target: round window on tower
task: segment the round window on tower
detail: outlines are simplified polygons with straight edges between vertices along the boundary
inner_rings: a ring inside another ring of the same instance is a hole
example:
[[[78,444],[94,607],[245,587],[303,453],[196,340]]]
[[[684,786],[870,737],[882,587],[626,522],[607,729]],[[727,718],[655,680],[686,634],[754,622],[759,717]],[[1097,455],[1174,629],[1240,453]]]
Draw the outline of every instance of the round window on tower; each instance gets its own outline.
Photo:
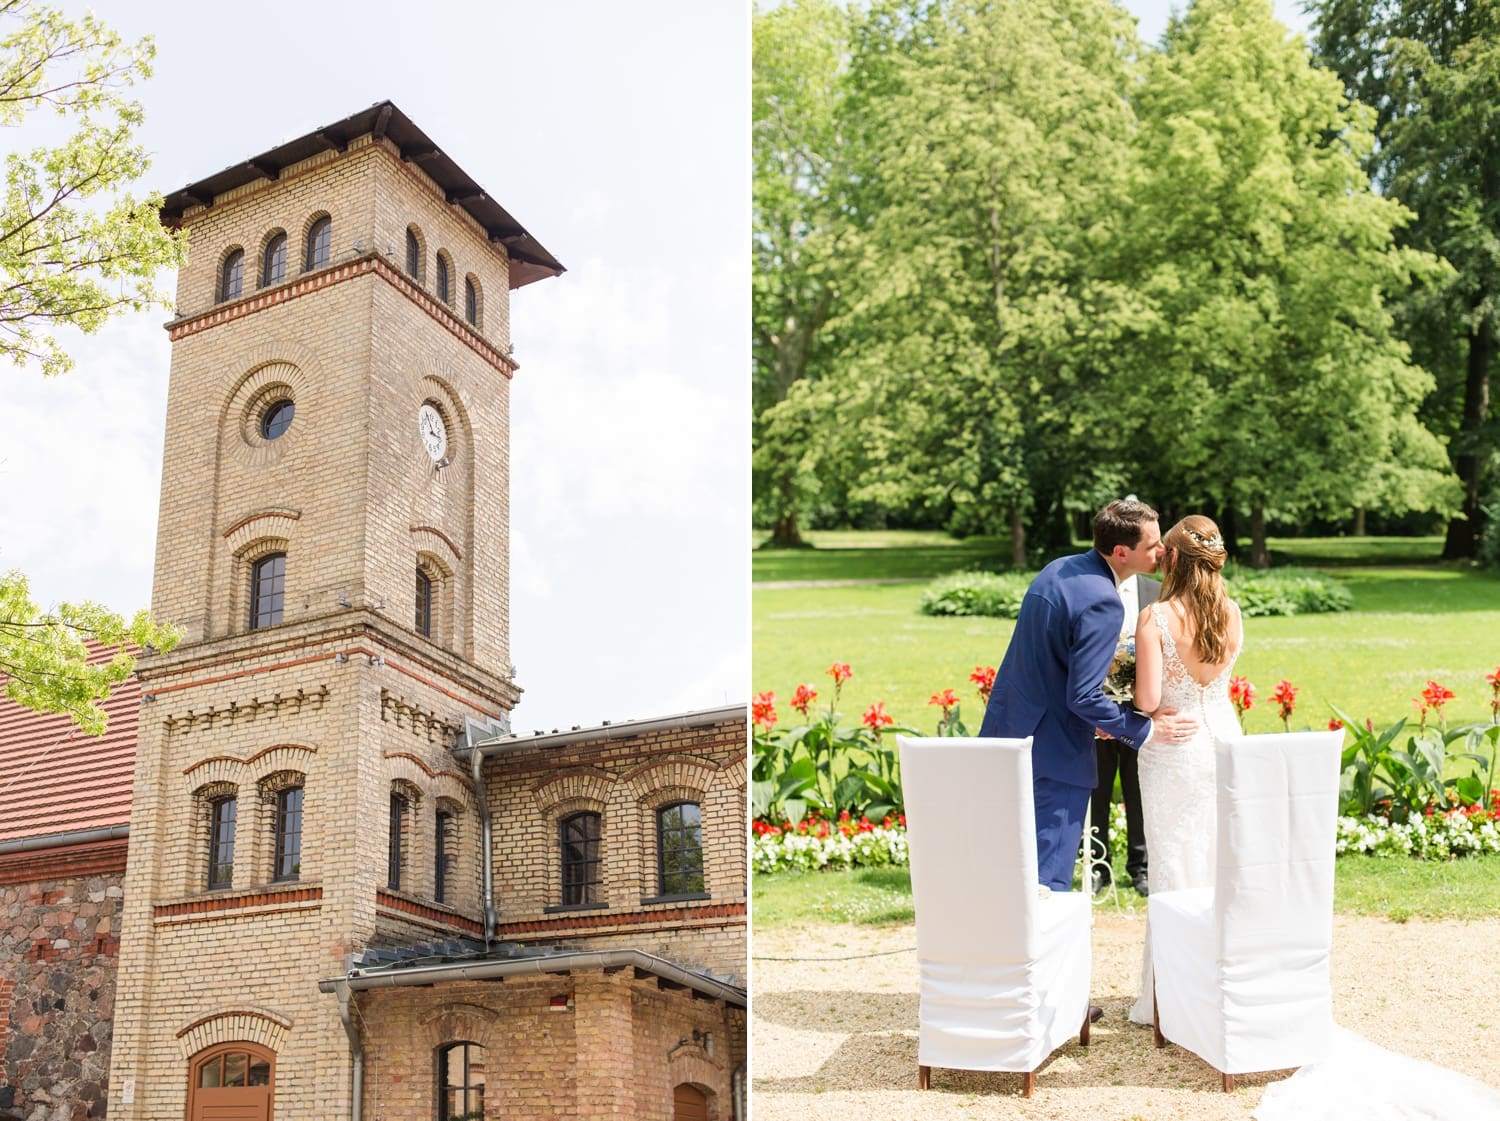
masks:
[[[262,413],[259,426],[262,437],[267,440],[274,440],[281,436],[291,425],[295,411],[294,401],[286,398],[277,398],[268,404]]]

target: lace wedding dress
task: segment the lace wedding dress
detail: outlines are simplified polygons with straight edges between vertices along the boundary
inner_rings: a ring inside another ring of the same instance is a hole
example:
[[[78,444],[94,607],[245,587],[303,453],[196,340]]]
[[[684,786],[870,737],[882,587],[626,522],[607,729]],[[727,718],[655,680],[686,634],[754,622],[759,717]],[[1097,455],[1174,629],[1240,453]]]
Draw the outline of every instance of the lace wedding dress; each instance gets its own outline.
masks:
[[[1144,746],[1138,754],[1151,890],[1164,891],[1213,886],[1217,844],[1215,740],[1241,735],[1238,718],[1227,691],[1237,650],[1233,651],[1228,665],[1207,684],[1194,680],[1178,654],[1168,624],[1168,608],[1159,602],[1150,605],[1161,634],[1163,653],[1162,705],[1198,717],[1199,729],[1188,743]],[[1335,1026],[1327,1055],[1284,1080],[1269,1085],[1252,1116],[1255,1121],[1446,1121],[1500,1121],[1500,1092],[1464,1075],[1386,1050],[1350,1031]],[[1148,922],[1141,973],[1140,994],[1129,1013],[1132,1022],[1152,1024],[1152,971]]]
[[[1160,601],[1149,606],[1160,631],[1163,651],[1162,707],[1197,717],[1198,730],[1187,743],[1148,744],[1139,750],[1139,775],[1152,892],[1208,887],[1214,883],[1217,831],[1215,741],[1242,734],[1238,718],[1227,691],[1237,648],[1222,671],[1206,684],[1196,681],[1178,655],[1168,623],[1169,609]],[[1131,1021],[1152,1024],[1152,973],[1149,922],[1142,961],[1140,994],[1129,1012]]]

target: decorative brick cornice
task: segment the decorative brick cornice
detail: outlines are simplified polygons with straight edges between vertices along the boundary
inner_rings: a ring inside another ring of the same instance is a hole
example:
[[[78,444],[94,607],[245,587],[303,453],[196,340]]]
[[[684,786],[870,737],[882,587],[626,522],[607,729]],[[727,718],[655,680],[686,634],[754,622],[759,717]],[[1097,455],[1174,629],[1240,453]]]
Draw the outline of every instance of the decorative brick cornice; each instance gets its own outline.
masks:
[[[380,691],[382,722],[394,721],[398,729],[405,725],[413,735],[424,736],[429,743],[438,742],[449,747],[456,743],[463,730],[462,726],[446,721],[432,711],[408,703],[384,687]],[[435,732],[438,738],[434,739]]]
[[[300,688],[294,693],[276,693],[266,699],[254,695],[245,705],[232,700],[227,707],[221,708],[211,705],[204,711],[189,709],[180,714],[172,714],[163,718],[163,723],[169,732],[173,731],[190,732],[201,723],[211,730],[217,722],[235,723],[241,719],[254,719],[264,711],[273,716],[279,715],[282,706],[292,706],[299,715],[304,705],[311,705],[315,711],[321,708],[330,694],[330,688],[325,683],[312,693]]]
[[[507,378],[512,378],[518,367],[516,362],[472,328],[449,307],[419,287],[377,252],[370,252],[345,263],[334,265],[273,288],[213,307],[207,311],[173,320],[165,326],[173,343],[182,339],[350,280],[372,274],[380,277],[425,312],[436,322]]]
[[[0,885],[34,882],[46,882],[94,876],[124,875],[128,840],[122,839],[33,850],[0,855]]]
[[[502,936],[562,934],[583,931],[598,932],[615,927],[635,927],[667,922],[678,928],[684,924],[701,925],[731,925],[722,921],[746,917],[748,908],[744,902],[686,906],[666,906],[655,909],[620,913],[608,911],[573,914],[550,919],[501,922],[496,932]]]
[[[482,933],[483,925],[478,921],[439,907],[426,905],[378,889],[376,895],[377,911],[384,910],[420,925],[446,932],[460,930],[474,934]]]
[[[301,906],[310,903],[320,904],[323,894],[321,886],[311,886],[286,889],[265,889],[216,895],[177,903],[156,905],[153,910],[156,922],[199,921],[216,918],[233,918],[273,913],[284,910],[316,909]]]

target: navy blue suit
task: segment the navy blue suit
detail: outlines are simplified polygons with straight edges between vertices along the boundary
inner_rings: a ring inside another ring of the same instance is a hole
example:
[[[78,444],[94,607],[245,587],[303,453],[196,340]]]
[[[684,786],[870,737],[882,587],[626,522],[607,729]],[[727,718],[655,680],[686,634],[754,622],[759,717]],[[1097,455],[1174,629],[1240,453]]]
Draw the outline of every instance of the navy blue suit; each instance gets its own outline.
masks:
[[[1137,749],[1150,737],[1151,720],[1105,697],[1101,691],[1119,640],[1124,612],[1109,563],[1095,549],[1084,554],[1062,558],[1046,566],[1028,588],[1007,652],[997,674],[979,734],[984,737],[1033,738],[1032,762],[1040,882],[1058,890],[1070,890],[1087,805],[1098,775],[1093,729],[1097,728],[1115,737],[1126,748]]]

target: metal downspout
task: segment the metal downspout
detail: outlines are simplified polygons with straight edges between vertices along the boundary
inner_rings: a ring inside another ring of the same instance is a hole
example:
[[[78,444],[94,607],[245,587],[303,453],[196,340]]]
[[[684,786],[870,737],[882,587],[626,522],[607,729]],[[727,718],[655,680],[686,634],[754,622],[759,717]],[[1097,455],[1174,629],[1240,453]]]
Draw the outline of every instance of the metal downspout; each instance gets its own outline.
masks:
[[[334,987],[338,997],[340,1018],[349,1040],[352,1060],[352,1082],[351,1121],[361,1121],[364,1066],[364,1057],[358,1031],[353,1022],[351,1011],[351,990],[348,982],[340,980]]]
[[[487,950],[493,941],[497,923],[493,886],[492,817],[481,775],[484,755],[476,748],[470,748],[470,763],[471,781],[480,816],[481,830],[481,853],[484,941]]]

